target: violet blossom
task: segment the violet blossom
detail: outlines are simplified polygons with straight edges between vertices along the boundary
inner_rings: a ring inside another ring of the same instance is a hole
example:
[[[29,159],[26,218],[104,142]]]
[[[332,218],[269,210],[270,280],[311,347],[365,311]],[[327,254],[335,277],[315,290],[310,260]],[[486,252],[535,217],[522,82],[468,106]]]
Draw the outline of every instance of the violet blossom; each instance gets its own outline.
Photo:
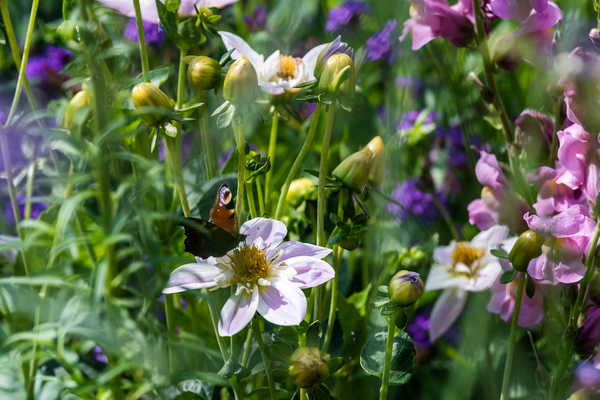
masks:
[[[267,9],[262,6],[258,6],[253,10],[251,14],[243,17],[245,23],[249,31],[253,32],[261,30],[265,27],[267,16]]]
[[[196,263],[186,264],[173,270],[163,294],[176,293],[194,289],[234,287],[233,293],[222,308],[218,329],[220,336],[231,336],[242,330],[252,319],[257,311],[269,322],[279,325],[297,325],[305,318],[307,301],[302,289],[318,286],[334,278],[335,272],[329,264],[321,259],[331,253],[331,249],[294,241],[283,242],[288,230],[282,222],[265,218],[255,218],[243,224],[240,229],[240,234],[245,236],[244,240],[235,248],[222,257],[197,258]]]
[[[368,5],[361,1],[355,1],[351,0],[345,2],[339,6],[330,9],[328,15],[325,29],[330,32],[338,31],[345,27],[353,21],[357,19],[361,14],[367,13],[369,9]]]
[[[61,73],[65,65],[72,57],[72,53],[65,49],[51,45],[47,45],[42,53],[30,57],[26,69],[26,75],[28,79],[41,82],[46,84],[50,84],[60,86],[65,79]]]
[[[390,197],[398,203],[389,202],[387,206],[388,211],[400,219],[406,219],[413,216],[425,222],[431,222],[438,216],[438,212],[433,200],[432,194],[424,192],[418,187],[418,181],[415,179],[407,179],[396,187],[392,192]]]
[[[366,52],[368,59],[374,61],[381,60],[385,60],[388,64],[392,64],[394,60],[393,44],[396,39],[394,35],[397,26],[397,22],[394,20],[390,20],[385,24],[383,28],[368,39],[366,43]]]
[[[166,35],[160,24],[153,23],[151,22],[143,21],[144,34],[144,38],[148,45],[154,45],[159,46],[165,39]],[[138,42],[138,37],[137,24],[135,18],[131,18],[125,28],[124,33],[125,38],[132,42]]]

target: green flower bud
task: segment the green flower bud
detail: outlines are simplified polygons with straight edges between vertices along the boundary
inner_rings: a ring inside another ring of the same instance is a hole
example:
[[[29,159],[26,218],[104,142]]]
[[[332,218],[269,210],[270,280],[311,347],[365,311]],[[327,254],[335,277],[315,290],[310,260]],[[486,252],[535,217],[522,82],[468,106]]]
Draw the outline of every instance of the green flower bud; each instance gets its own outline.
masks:
[[[324,64],[319,80],[319,89],[323,92],[330,94],[338,94],[347,96],[353,94],[354,90],[355,82],[353,61],[351,57],[344,53],[336,53],[329,57]]]
[[[76,120],[76,116],[85,108],[90,106],[91,102],[91,98],[87,90],[84,89],[76,93],[70,101],[65,110],[63,121],[63,126],[67,129],[71,129],[74,127]]]
[[[201,91],[215,88],[218,82],[220,75],[220,66],[218,62],[210,57],[202,56],[198,56],[193,58],[189,64],[187,73],[190,84],[196,89]]]
[[[255,101],[258,95],[258,83],[257,74],[251,63],[245,57],[241,57],[232,64],[228,71],[224,81],[223,90],[223,94],[224,98],[234,104],[249,104]]]
[[[57,31],[58,34],[62,40],[66,42],[75,39],[76,31],[76,27],[74,23],[68,20],[65,20],[58,26]]]
[[[543,237],[532,230],[527,230],[521,234],[518,238],[509,254],[509,258],[515,270],[521,272],[526,271],[529,263],[532,259],[537,257],[541,254],[544,241]]]
[[[367,184],[369,179],[373,158],[373,153],[366,147],[361,150],[345,158],[332,172],[333,176],[340,180],[347,186],[358,191],[362,191]]]
[[[132,90],[131,99],[133,104],[136,109],[143,111],[144,108],[162,108],[168,110],[174,109],[174,101],[153,83],[144,82],[136,85]],[[144,112],[141,116],[145,122],[151,125],[157,124],[165,120],[165,115],[159,111],[155,112],[150,111],[148,112]]]
[[[286,201],[293,206],[297,206],[303,201],[311,197],[315,193],[316,187],[315,183],[312,179],[308,178],[300,178],[292,181],[289,188],[288,192],[286,196]]]
[[[368,143],[366,147],[370,150],[373,156],[372,165],[370,172],[369,178],[372,182],[376,184],[380,184],[383,180],[384,172],[384,160],[385,156],[384,151],[384,144],[382,139],[380,136],[376,136]]]
[[[406,270],[400,270],[390,280],[388,289],[389,289],[390,302],[403,306],[408,306],[416,302],[422,295],[424,291],[424,284],[419,274],[415,272]]]
[[[291,357],[291,362],[288,371],[291,378],[296,385],[303,388],[311,387],[324,380],[329,376],[329,368],[328,364],[330,360],[330,355],[323,353],[317,348],[311,347],[301,347],[294,352]]]

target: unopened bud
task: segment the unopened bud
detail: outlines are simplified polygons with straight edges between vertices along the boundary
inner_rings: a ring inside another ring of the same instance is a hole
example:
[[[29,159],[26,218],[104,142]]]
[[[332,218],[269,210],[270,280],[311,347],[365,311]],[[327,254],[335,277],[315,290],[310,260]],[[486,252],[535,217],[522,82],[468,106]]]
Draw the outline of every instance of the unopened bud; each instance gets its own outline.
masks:
[[[220,74],[220,66],[218,62],[212,58],[204,56],[198,56],[193,58],[189,64],[187,73],[188,75],[188,79],[191,85],[198,90],[207,90],[215,88],[218,82]]]
[[[135,108],[141,111],[146,108],[158,109],[161,108],[167,110],[173,109],[174,105],[173,100],[154,84],[146,82],[135,85],[132,91],[131,99]],[[159,123],[165,120],[165,115],[158,110],[150,110],[147,112],[142,113],[141,118],[147,123],[151,125]]]
[[[74,23],[68,20],[65,20],[58,26],[57,31],[58,34],[62,40],[66,42],[75,39],[76,31],[76,27]]]
[[[224,81],[223,90],[223,95],[225,99],[235,104],[249,104],[255,101],[258,94],[258,82],[256,70],[254,68],[247,58],[241,57],[232,64],[228,71]]]
[[[286,201],[293,206],[297,206],[299,204],[303,201],[311,197],[315,192],[316,187],[314,181],[309,178],[300,178],[292,181],[289,188],[288,192],[286,196]]]
[[[70,101],[65,109],[63,124],[64,128],[68,129],[72,129],[75,124],[77,115],[84,109],[90,106],[91,102],[91,98],[88,92],[84,89],[75,94],[75,95]]]
[[[290,376],[296,385],[303,388],[311,387],[321,382],[329,376],[329,368],[328,364],[330,359],[329,355],[321,352],[318,348],[310,347],[301,347],[294,352],[291,357],[291,363],[288,370]]]
[[[380,136],[376,136],[368,143],[366,147],[371,151],[373,157],[372,162],[371,170],[369,176],[370,180],[376,184],[380,184],[383,180],[384,170],[384,161],[385,157],[384,150],[384,144],[382,139]]]
[[[408,306],[416,302],[422,295],[424,291],[424,284],[419,274],[415,272],[406,270],[401,270],[396,273],[389,282],[389,291],[390,301],[395,304],[403,306]]]
[[[325,61],[319,80],[319,89],[323,92],[331,94],[351,95],[354,91],[355,82],[353,61],[351,57],[344,53],[336,53],[331,56]]]
[[[366,147],[361,150],[347,157],[333,170],[332,175],[338,179],[347,186],[358,191],[362,191],[367,184],[369,179],[373,158],[373,153]]]
[[[527,270],[528,265],[531,260],[537,257],[541,254],[544,241],[543,237],[532,230],[527,230],[520,235],[514,245],[509,254],[509,258],[515,270],[522,272]]]

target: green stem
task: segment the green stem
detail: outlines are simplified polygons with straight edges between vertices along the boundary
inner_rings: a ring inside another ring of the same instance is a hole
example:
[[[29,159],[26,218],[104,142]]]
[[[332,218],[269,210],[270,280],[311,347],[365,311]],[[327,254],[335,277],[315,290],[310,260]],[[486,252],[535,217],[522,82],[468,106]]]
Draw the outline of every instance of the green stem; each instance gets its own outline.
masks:
[[[177,110],[183,107],[184,100],[185,78],[186,75],[185,72],[186,63],[185,65],[186,50],[180,49],[180,56],[178,70],[177,92],[176,105]]]
[[[334,277],[330,282],[331,293],[330,300],[330,305],[325,336],[323,346],[323,351],[326,352],[328,351],[331,341],[334,327],[335,323],[337,306],[338,294],[338,281],[337,276],[338,276],[342,258],[344,250],[340,246],[336,246],[336,253],[334,263],[334,269],[336,273]]]
[[[144,29],[141,12],[140,4],[140,0],[133,0],[133,2],[135,13],[135,17],[138,36],[139,49],[141,58],[141,63],[143,76],[145,81],[148,82],[149,80],[149,70],[150,70],[147,44],[145,38]]]
[[[173,298],[175,296],[169,295],[165,295],[165,316],[167,328],[168,336],[167,349],[168,357],[168,361],[167,367],[169,373],[172,373],[175,362],[171,344],[170,342],[175,331],[174,311]]]
[[[262,187],[261,182],[262,182],[260,176],[259,178],[255,180],[256,190],[259,206],[259,215],[264,217],[265,213],[265,204],[264,200]]]
[[[208,300],[207,303],[212,327],[222,358],[225,363],[228,355],[226,351],[225,346],[222,341],[222,339],[218,332],[217,325],[218,327],[217,313],[212,300]]]
[[[519,279],[517,291],[517,295],[513,312],[511,324],[510,333],[507,350],[507,355],[505,363],[502,384],[501,395],[500,400],[508,400],[509,387],[514,355],[518,325],[519,316],[524,292],[527,279],[527,273],[521,273]]]
[[[278,132],[279,118],[279,114],[277,110],[274,110],[273,113],[272,124],[270,134],[269,144],[268,151],[268,157],[270,161],[270,168],[266,175],[266,179],[264,196],[266,200],[266,209],[271,212],[270,208],[271,204],[272,193],[271,193],[273,173],[275,166],[275,161],[277,140]]]
[[[327,242],[325,230],[325,216],[327,196],[325,186],[328,175],[328,171],[329,151],[333,129],[333,125],[335,118],[335,107],[332,105],[327,105],[324,112],[325,116],[325,127],[323,135],[323,140],[321,149],[321,153],[319,173],[318,193],[317,206],[317,245],[321,246],[325,246]]]
[[[26,195],[25,206],[24,219],[31,219],[31,214],[32,206],[31,201],[33,193],[33,185],[35,174],[36,161],[34,160],[29,167],[27,172],[26,189]]]
[[[6,34],[13,60],[17,69],[20,70],[21,62],[21,54],[18,46],[14,29],[8,8],[6,0],[0,0],[0,11],[4,25]],[[24,80],[25,93],[31,108],[34,110],[38,107],[37,101],[34,96],[31,87],[29,80],[28,80],[25,75]]]
[[[244,126],[237,122],[233,122],[233,129],[236,143],[238,158],[237,190],[236,197],[236,222],[238,227],[241,226],[242,221],[244,221],[244,215],[245,211],[244,206],[245,171],[245,157],[246,149],[245,136],[243,127]]]
[[[440,213],[445,222],[449,229],[452,236],[455,241],[460,241],[460,235],[455,225],[449,212],[445,206],[437,197],[436,193],[431,193],[431,197],[433,203]]]
[[[166,152],[166,160],[174,179],[177,193],[182,207],[183,213],[185,217],[190,217],[191,213],[190,208],[185,189],[185,186],[182,171],[181,161],[178,155],[177,146],[177,142],[175,138],[165,137],[164,141]],[[178,136],[182,133],[180,132]]]
[[[242,354],[241,363],[242,367],[247,368],[249,359],[250,352],[252,345],[252,334],[253,332],[251,328],[247,329],[246,338],[244,342],[243,350]]]
[[[276,400],[274,385],[269,357],[268,357],[264,343],[262,339],[261,333],[260,329],[258,325],[258,321],[254,320],[252,323],[252,327],[254,330],[255,336],[259,349],[264,366],[268,384],[271,400]]]
[[[211,145],[210,134],[208,127],[208,121],[207,104],[199,110],[199,121],[200,137],[205,169],[205,175],[208,181],[216,176],[215,163],[213,154],[213,150]],[[206,98],[203,94],[199,101],[206,102]]]
[[[385,348],[384,365],[382,373],[381,383],[379,396],[379,400],[387,400],[388,395],[390,372],[391,374],[391,365],[393,345],[394,336],[395,330],[395,326],[394,322],[392,318],[388,318],[387,325],[386,343]]]
[[[254,218],[258,217],[258,211],[256,207],[256,204],[253,191],[253,187],[254,187],[252,183],[246,183],[246,190],[248,202],[250,212],[251,216],[249,217]]]
[[[283,207],[291,182],[297,175],[301,167],[304,160],[311,148],[316,135],[319,120],[321,112],[321,104],[318,104],[316,109],[312,115],[309,130],[301,149],[293,163],[281,189],[274,217],[276,219],[280,219],[283,211]]]
[[[23,87],[26,81],[26,69],[28,62],[31,47],[33,40],[33,34],[40,0],[33,0],[26,35],[25,44],[19,69],[18,79],[14,96],[5,124],[5,126],[10,125],[15,114],[18,108]]]

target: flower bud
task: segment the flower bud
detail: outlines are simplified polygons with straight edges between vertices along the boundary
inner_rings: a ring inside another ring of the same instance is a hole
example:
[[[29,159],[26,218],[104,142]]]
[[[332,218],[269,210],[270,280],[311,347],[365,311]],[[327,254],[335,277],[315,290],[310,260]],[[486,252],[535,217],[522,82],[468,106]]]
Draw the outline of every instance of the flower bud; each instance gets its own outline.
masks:
[[[384,145],[383,141],[380,136],[376,136],[368,143],[366,147],[370,150],[373,156],[372,164],[369,179],[376,184],[380,184],[383,180],[384,170],[384,161],[385,157],[384,150]]]
[[[136,109],[141,110],[145,108],[154,108],[173,109],[174,104],[173,100],[154,84],[145,82],[136,85],[132,90],[131,99],[133,104]],[[159,111],[149,111],[151,112],[146,112],[141,115],[142,119],[147,123],[151,125],[159,123],[165,119],[165,115]]]
[[[347,157],[333,170],[332,175],[341,181],[347,186],[358,191],[362,191],[368,182],[373,158],[373,153],[367,148],[363,148],[363,149]]]
[[[316,187],[314,181],[309,178],[300,178],[292,181],[289,188],[288,192],[286,196],[286,201],[293,206],[297,206],[303,201],[311,197],[315,192]]]
[[[330,359],[329,355],[321,352],[318,348],[310,347],[301,347],[294,352],[291,357],[291,363],[288,370],[290,376],[296,385],[303,388],[311,387],[324,380],[329,376],[329,368],[328,364]]]
[[[521,234],[518,238],[509,254],[509,258],[515,270],[521,272],[526,271],[529,263],[532,259],[537,257],[541,254],[544,241],[543,237],[532,230],[527,230]]]
[[[390,301],[395,304],[403,306],[409,306],[418,300],[422,295],[424,291],[424,284],[419,274],[413,271],[401,270],[396,273],[391,279],[388,287],[389,291]]]
[[[223,90],[223,95],[225,99],[235,104],[248,104],[254,101],[258,94],[258,83],[257,74],[254,68],[247,58],[241,57],[232,64],[228,71],[224,81]]]
[[[65,20],[58,26],[57,31],[58,34],[62,40],[66,42],[75,39],[76,31],[76,27],[74,23],[68,20]]]
[[[218,62],[210,57],[202,56],[198,56],[193,58],[189,64],[187,73],[190,84],[199,91],[214,89],[218,82],[220,75],[220,66]]]
[[[325,62],[319,80],[319,89],[323,92],[331,94],[353,95],[355,83],[353,61],[351,57],[344,53],[336,53],[329,57]]]
[[[83,89],[77,93],[73,97],[65,109],[63,123],[64,128],[68,129],[72,129],[74,127],[76,120],[76,116],[85,108],[90,106],[91,102],[91,98],[87,90]]]

